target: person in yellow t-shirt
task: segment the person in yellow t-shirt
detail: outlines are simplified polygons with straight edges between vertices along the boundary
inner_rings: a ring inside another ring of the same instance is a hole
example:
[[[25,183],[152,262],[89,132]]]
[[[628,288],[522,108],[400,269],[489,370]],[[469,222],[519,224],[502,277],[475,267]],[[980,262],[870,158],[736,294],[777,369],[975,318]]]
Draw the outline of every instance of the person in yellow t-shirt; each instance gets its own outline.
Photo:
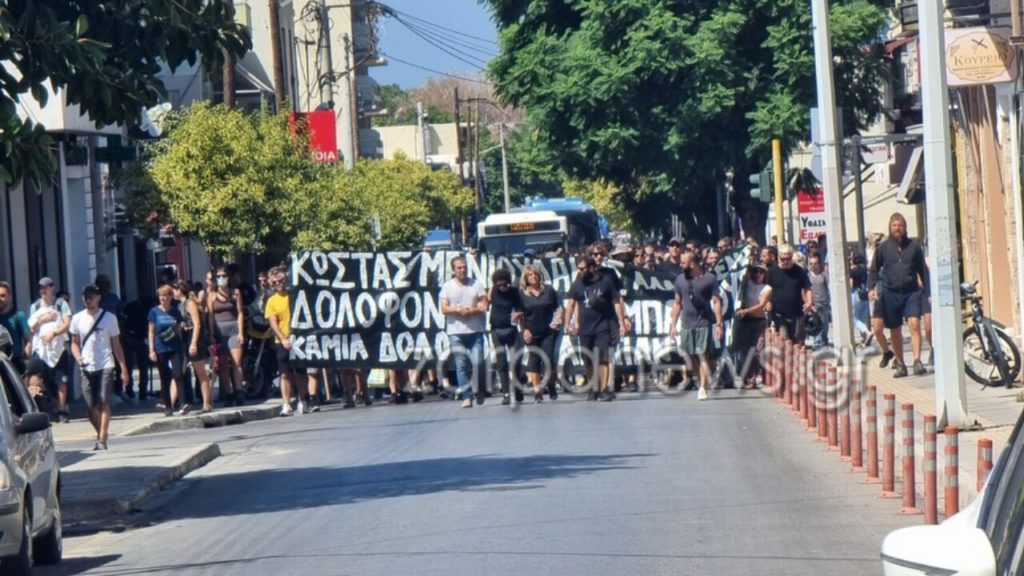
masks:
[[[281,416],[290,416],[294,412],[290,402],[291,398],[292,385],[294,382],[299,398],[299,413],[304,412],[306,405],[303,401],[304,396],[308,403],[308,397],[300,391],[299,379],[306,375],[304,371],[291,366],[290,359],[291,344],[290,333],[290,296],[283,267],[278,267],[271,270],[270,275],[270,283],[275,292],[268,299],[265,308],[265,317],[269,322],[275,337],[277,363],[280,375],[280,387],[283,404],[281,410]]]

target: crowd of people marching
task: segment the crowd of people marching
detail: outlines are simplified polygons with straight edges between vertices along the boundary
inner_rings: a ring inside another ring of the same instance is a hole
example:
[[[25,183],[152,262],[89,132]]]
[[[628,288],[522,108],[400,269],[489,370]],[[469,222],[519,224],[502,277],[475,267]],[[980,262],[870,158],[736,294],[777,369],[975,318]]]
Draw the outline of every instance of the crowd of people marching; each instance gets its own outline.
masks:
[[[503,404],[518,405],[530,394],[534,402],[557,399],[564,381],[559,362],[560,338],[571,337],[582,362],[588,400],[613,401],[618,390],[636,391],[641,385],[635,371],[614,369],[616,348],[632,334],[621,275],[608,262],[611,258],[674,282],[669,336],[692,367],[665,384],[696,388],[699,401],[708,398],[715,363],[730,355],[744,368],[736,385],[753,390],[761,384],[765,328],[770,326],[795,342],[827,346],[831,313],[826,239],[822,236],[799,247],[783,244],[760,246],[750,237],[747,262],[733,306],[726,306],[715,269],[724,254],[744,245],[727,236],[713,246],[673,237],[666,245],[617,246],[601,241],[574,255],[577,273],[570,289],[562,296],[546,281],[543,270],[529,265],[516,277],[506,268],[495,269],[487,289],[483,279],[469,277],[465,257],[452,260],[451,276],[438,294],[453,358],[450,369],[388,370],[386,379],[390,403],[416,402],[431,394],[460,400],[467,409],[498,393]],[[212,411],[216,403],[239,406],[251,398],[280,393],[282,416],[316,412],[327,398],[340,395],[346,408],[371,404],[384,393],[370,386],[375,370],[351,368],[330,370],[299,367],[291,360],[291,296],[286,265],[260,273],[255,287],[245,282],[237,265],[219,265],[209,272],[204,282],[191,283],[166,270],[159,279],[155,298],[122,303],[103,274],[82,290],[80,307],[47,276],[38,281],[39,297],[26,312],[13,308],[11,285],[0,280],[0,347],[23,375],[39,406],[61,422],[69,421],[68,389],[77,366],[83,399],[97,434],[95,449],[106,450],[112,395],[124,399],[157,397],[156,408],[168,416]],[[861,344],[876,340],[882,352],[881,368],[892,364],[896,378],[909,374],[903,351],[902,326],[910,328],[914,374],[927,372],[921,360],[921,332],[931,342],[927,260],[920,244],[906,237],[906,220],[894,213],[886,237],[871,235],[863,249],[848,249],[849,283],[848,294]],[[491,375],[496,375],[496,390],[490,390]],[[486,338],[493,353],[485,359]],[[149,379],[156,368],[158,388]]]

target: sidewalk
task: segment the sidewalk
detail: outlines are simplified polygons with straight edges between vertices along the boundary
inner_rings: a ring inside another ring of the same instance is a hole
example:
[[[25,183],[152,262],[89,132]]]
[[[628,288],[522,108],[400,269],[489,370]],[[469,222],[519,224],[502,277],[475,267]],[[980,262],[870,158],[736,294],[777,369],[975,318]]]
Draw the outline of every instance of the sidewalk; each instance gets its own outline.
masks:
[[[976,497],[977,459],[977,441],[983,437],[993,440],[993,460],[997,459],[1005,445],[1024,407],[1016,398],[1023,391],[1018,381],[1012,389],[1000,387],[983,387],[966,377],[966,389],[968,420],[973,426],[959,433],[960,505],[962,509]],[[921,376],[910,375],[899,379],[894,378],[891,367],[883,369],[878,366],[881,358],[880,354],[865,357],[865,385],[877,386],[879,416],[881,417],[883,406],[883,394],[892,393],[896,395],[897,422],[897,443],[900,442],[900,408],[903,403],[913,403],[916,414],[915,430],[916,456],[919,470],[923,461],[923,415],[935,415],[936,409],[934,372]],[[939,429],[939,458],[941,469],[943,434]],[[901,467],[897,444],[897,477],[901,476]],[[917,480],[919,484],[923,481],[923,474],[918,471]],[[909,355],[909,343],[905,350]],[[927,359],[927,349],[923,356]]]
[[[52,428],[57,447],[62,479],[61,502],[64,527],[80,526],[108,518],[132,513],[144,502],[166,486],[220,456],[220,447],[214,443],[185,446],[155,446],[151,444],[135,448],[131,443],[116,442],[117,438],[160,432],[220,426],[277,417],[280,409],[280,400],[274,400],[237,407],[216,409],[210,413],[167,417],[155,409],[155,400],[144,401],[115,399],[110,431],[112,449],[107,451],[92,451],[95,435],[90,423],[84,419],[84,406],[79,403],[72,406],[72,422],[64,424],[54,424]]]

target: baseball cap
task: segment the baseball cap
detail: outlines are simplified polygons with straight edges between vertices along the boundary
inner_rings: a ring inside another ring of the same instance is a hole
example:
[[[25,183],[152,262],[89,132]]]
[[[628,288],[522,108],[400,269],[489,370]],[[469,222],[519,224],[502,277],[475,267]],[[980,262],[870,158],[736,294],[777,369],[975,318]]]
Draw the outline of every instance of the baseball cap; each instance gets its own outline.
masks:
[[[84,287],[83,292],[82,291],[83,296],[98,295],[103,294],[99,287],[94,284],[91,284]]]
[[[675,245],[676,246],[681,246],[684,244],[684,240],[678,237],[674,237],[669,240],[668,245],[671,246]]]
[[[49,277],[44,277],[39,280],[38,285],[41,287],[51,287],[55,285],[55,283],[53,279]]]

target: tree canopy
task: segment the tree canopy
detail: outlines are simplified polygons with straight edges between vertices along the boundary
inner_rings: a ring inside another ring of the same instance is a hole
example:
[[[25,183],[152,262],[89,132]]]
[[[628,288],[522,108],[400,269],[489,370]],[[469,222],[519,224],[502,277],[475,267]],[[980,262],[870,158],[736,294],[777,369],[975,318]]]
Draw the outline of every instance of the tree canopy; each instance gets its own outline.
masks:
[[[413,248],[431,226],[447,226],[471,213],[474,204],[473,195],[451,172],[431,170],[427,165],[403,158],[359,161],[355,170],[347,172],[335,166],[318,165],[311,154],[307,140],[295,132],[286,115],[263,111],[251,114],[205,103],[198,103],[165,119],[165,136],[146,146],[146,157],[130,169],[124,180],[128,191],[126,209],[129,222],[136,232],[146,237],[168,228],[198,240],[212,253],[223,258],[233,253],[263,252],[279,258],[296,250],[369,249],[374,245],[388,250]],[[381,236],[374,239],[370,222],[376,217],[381,221]]]
[[[740,179],[759,168],[770,153],[769,140],[781,137],[786,148],[808,137],[809,107],[816,105],[810,8],[806,0],[617,0],[554,0],[546,2],[487,0],[500,29],[501,52],[488,69],[499,95],[508,103],[526,108],[537,142],[568,176],[583,179],[602,179],[623,187],[622,198],[641,225],[659,224],[668,210],[689,209],[703,217],[714,213],[714,190],[731,167]],[[836,85],[845,125],[852,130],[863,126],[880,111],[884,60],[870,47],[884,29],[886,14],[882,0],[842,0],[831,2]]]
[[[223,0],[6,0],[0,4],[0,111],[0,180],[17,181],[26,176],[39,182],[50,177],[55,169],[51,137],[29,118],[18,118],[18,98],[28,94],[44,106],[51,92],[62,91],[68,104],[78,105],[83,112],[100,125],[137,123],[144,108],[156,104],[166,91],[157,76],[167,67],[173,69],[185,62],[194,64],[198,57],[213,65],[221,60],[223,49],[240,56],[252,46],[247,30],[235,21],[231,1]]]

